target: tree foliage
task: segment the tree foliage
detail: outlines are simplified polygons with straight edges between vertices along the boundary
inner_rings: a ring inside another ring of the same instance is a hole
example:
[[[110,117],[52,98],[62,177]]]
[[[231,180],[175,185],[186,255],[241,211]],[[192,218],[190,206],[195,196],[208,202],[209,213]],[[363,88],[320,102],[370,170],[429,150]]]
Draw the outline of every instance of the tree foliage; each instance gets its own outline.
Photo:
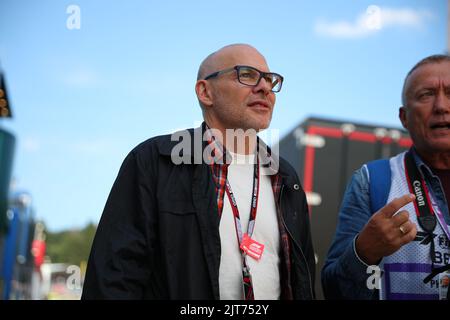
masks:
[[[90,223],[84,228],[80,230],[70,230],[53,233],[47,231],[46,236],[47,255],[50,259],[52,263],[66,263],[74,265],[80,265],[81,262],[86,262],[88,259],[93,239],[95,234],[96,228],[94,224]]]

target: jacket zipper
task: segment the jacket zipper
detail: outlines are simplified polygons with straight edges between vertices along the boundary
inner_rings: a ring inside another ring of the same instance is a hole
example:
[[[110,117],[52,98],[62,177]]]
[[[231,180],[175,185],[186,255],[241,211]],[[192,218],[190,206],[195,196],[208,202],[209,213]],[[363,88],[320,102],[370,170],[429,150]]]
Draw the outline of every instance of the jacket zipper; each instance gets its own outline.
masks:
[[[284,226],[294,243],[299,249],[305,262],[308,274],[309,281],[309,285],[311,297],[311,299],[314,299],[314,296],[312,288],[312,280],[310,270],[308,264],[308,262],[304,254],[302,249],[295,239],[292,235],[287,226],[284,219],[282,209],[282,197],[284,188],[284,184],[282,184],[280,194],[280,207],[281,219]]]

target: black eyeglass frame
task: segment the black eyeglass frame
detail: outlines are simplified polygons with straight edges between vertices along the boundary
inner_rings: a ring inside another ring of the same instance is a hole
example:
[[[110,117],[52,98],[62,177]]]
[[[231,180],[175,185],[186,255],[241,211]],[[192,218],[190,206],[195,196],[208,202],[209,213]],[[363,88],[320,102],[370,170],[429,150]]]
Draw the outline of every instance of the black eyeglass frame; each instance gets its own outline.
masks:
[[[281,91],[282,86],[284,79],[284,77],[277,73],[269,72],[263,72],[251,66],[243,65],[236,65],[236,66],[222,70],[212,73],[205,77],[203,80],[207,80],[218,76],[225,73],[236,70],[238,82],[247,86],[253,86],[251,87],[257,86],[262,78],[267,76],[267,75],[271,76],[273,75],[278,76],[281,80],[281,82],[278,90],[274,91],[276,90],[271,89],[271,91],[276,93]],[[252,85],[245,83],[242,82],[239,75],[239,72],[241,68],[248,68],[254,70],[259,73],[259,78],[256,83],[257,84]]]

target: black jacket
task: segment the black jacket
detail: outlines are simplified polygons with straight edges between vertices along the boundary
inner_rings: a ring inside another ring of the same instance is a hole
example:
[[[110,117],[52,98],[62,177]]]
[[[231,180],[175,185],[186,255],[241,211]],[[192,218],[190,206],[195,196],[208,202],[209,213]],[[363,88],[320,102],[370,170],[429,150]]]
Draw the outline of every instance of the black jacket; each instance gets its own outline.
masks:
[[[138,146],[126,157],[113,186],[100,221],[91,251],[83,288],[82,299],[219,299],[219,269],[221,250],[218,213],[215,186],[209,166],[205,163],[175,165],[171,159],[171,150],[177,143],[167,135],[149,139]],[[294,299],[314,299],[314,289],[315,267],[306,198],[293,168],[285,161],[280,159],[279,168],[283,183],[280,196],[282,216],[290,237],[291,246],[291,285]]]

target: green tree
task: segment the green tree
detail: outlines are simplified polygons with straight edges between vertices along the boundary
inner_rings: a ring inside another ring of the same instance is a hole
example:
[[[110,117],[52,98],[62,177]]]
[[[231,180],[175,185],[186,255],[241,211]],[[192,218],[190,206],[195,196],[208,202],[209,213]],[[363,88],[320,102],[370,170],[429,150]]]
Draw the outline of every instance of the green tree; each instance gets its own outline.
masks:
[[[52,263],[66,263],[76,265],[80,265],[81,262],[86,262],[88,259],[94,236],[96,231],[96,226],[91,223],[81,230],[70,230],[53,233],[51,232],[47,232],[46,242],[47,248],[46,256],[50,257]]]

